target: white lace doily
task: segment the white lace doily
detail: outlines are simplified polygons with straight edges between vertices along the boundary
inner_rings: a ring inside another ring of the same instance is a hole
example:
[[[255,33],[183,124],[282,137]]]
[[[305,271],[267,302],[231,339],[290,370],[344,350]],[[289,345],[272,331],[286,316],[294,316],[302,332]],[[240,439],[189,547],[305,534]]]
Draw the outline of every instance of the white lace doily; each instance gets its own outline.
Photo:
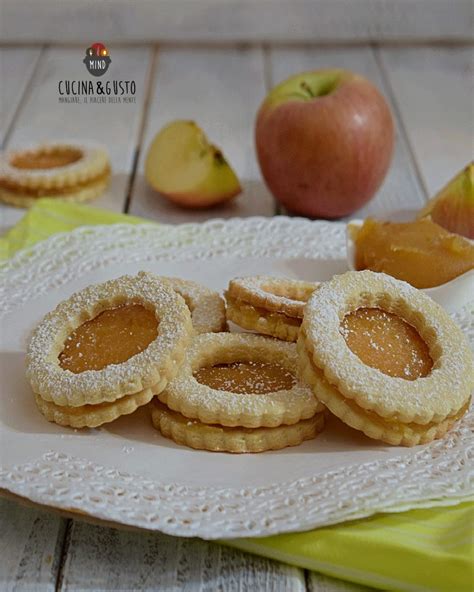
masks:
[[[248,488],[244,482],[240,488],[194,487],[150,480],[137,473],[127,473],[54,450],[27,464],[9,466],[8,458],[0,458],[5,465],[0,470],[0,487],[39,503],[69,510],[77,510],[107,520],[162,531],[175,535],[221,538],[264,535],[281,532],[304,530],[370,515],[377,512],[455,503],[473,494],[474,413],[470,413],[442,440],[417,448],[402,456],[347,466],[291,481]],[[278,217],[270,219],[229,220],[179,226],[123,225],[89,227],[62,234],[18,254],[0,268],[0,315],[20,309],[37,298],[91,271],[121,263],[204,261],[215,258],[284,258],[343,259],[345,255],[345,225]],[[454,315],[474,346],[474,305],[458,312]]]

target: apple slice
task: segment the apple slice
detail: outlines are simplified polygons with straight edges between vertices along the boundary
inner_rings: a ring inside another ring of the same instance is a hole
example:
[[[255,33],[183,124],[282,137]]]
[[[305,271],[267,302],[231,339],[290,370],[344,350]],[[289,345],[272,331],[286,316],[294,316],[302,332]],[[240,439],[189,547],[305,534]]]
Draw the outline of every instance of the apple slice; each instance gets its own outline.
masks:
[[[171,201],[182,206],[192,208],[205,208],[231,199],[241,192],[239,180],[220,150],[215,146],[209,143],[203,131],[193,121],[177,120],[165,126],[154,138],[149,148],[145,165],[145,175],[149,184],[162,195]]]
[[[420,218],[430,216],[432,220],[449,231],[459,234],[470,239],[474,239],[474,162],[471,162],[434,196],[423,209],[418,216]]]

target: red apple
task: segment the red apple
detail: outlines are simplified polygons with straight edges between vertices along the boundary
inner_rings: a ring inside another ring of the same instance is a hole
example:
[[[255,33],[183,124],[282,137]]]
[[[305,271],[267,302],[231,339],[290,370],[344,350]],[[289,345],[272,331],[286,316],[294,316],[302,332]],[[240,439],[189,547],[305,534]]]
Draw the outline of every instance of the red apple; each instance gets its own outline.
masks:
[[[361,76],[345,70],[333,69],[307,72],[292,77],[276,86],[263,102],[257,115],[255,139],[259,162],[264,179],[275,198],[291,212],[310,217],[336,218],[350,214],[371,199],[383,181],[391,160],[394,142],[394,126],[390,110],[385,99],[373,84]]]

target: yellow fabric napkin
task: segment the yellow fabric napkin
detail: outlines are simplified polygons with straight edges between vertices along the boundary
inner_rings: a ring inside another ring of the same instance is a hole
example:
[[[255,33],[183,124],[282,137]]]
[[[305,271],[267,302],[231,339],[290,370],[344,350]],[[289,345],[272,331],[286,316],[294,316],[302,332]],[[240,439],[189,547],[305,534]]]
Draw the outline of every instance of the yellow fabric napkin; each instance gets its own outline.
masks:
[[[72,230],[78,226],[120,223],[142,223],[147,221],[143,219],[94,207],[60,201],[53,198],[38,199],[36,204],[28,210],[21,220],[2,237],[0,237],[0,260],[11,257],[16,251],[31,246],[37,242],[45,239],[54,234]]]
[[[421,509],[396,513],[379,514],[369,518],[301,533],[286,534],[260,538],[225,540],[224,544],[322,573],[327,575],[386,590],[414,592],[470,592],[474,589],[473,572],[473,552],[474,502],[465,502],[450,507]],[[52,199],[41,199],[29,210],[18,224],[0,239],[0,258],[6,259],[20,249],[31,246],[38,241],[58,232],[71,230],[77,226],[116,223],[140,223],[146,220],[83,205],[70,204]]]
[[[474,589],[473,568],[473,545],[474,503],[465,502],[458,505],[442,508],[419,509],[397,513],[378,514],[368,518],[305,532],[250,539],[236,539],[224,542],[234,547],[338,578],[384,590],[415,592],[470,592]]]

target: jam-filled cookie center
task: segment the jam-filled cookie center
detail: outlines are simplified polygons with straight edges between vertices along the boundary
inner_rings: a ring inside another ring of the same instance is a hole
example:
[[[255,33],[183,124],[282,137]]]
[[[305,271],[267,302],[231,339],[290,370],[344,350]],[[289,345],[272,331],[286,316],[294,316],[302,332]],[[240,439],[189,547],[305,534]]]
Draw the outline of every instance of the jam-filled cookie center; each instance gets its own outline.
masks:
[[[200,368],[193,374],[197,381],[213,389],[242,394],[264,394],[284,390],[290,390],[296,383],[296,378],[294,374],[279,364],[254,361],[244,361],[227,364],[219,364],[209,367]]]
[[[21,153],[14,156],[10,162],[11,166],[20,169],[49,169],[66,166],[78,161],[83,156],[80,150],[70,147],[59,147],[54,149],[42,150]]]
[[[69,370],[74,373],[80,373],[87,370],[100,370],[111,364],[118,364],[124,362],[133,356],[141,352],[158,336],[158,322],[154,313],[143,306],[138,304],[129,304],[105,310],[94,318],[84,323],[71,333],[65,341],[64,348],[59,357],[59,363],[61,368]]]
[[[341,324],[341,332],[349,348],[367,365],[377,369],[390,376],[413,380],[426,376],[430,373],[433,364],[428,347],[415,328],[396,315],[377,308],[361,308],[346,315]]]

